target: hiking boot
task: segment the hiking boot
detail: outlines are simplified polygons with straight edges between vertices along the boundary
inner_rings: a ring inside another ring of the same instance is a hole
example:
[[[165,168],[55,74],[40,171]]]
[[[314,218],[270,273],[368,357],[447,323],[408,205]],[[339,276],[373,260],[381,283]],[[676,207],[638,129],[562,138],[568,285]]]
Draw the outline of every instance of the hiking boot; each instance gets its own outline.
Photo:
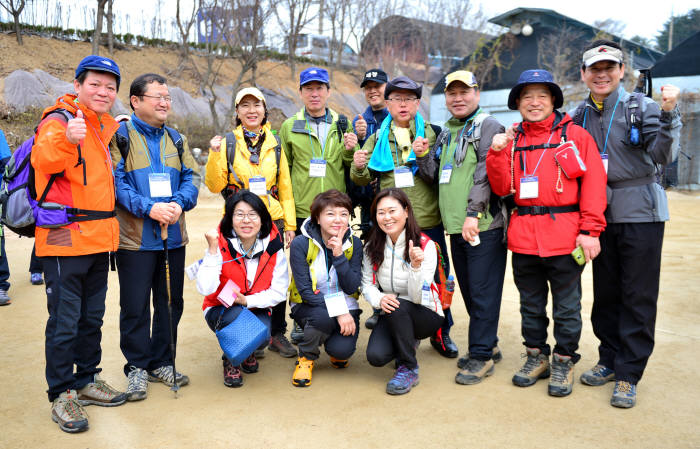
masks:
[[[458,355],[458,349],[455,343],[451,339],[449,335],[439,331],[436,334],[430,337],[430,342],[434,349],[443,356],[449,358],[456,358]]]
[[[148,374],[146,370],[131,365],[128,375],[128,384],[126,392],[128,401],[136,401],[146,399],[147,395],[148,379]]]
[[[290,334],[290,337],[293,344],[297,345],[302,341],[304,337],[304,333],[302,328],[295,322],[292,330]]]
[[[374,309],[373,312],[372,316],[369,317],[365,322],[365,327],[368,329],[373,329],[377,323],[379,318],[380,313],[380,309]]]
[[[331,356],[330,358],[330,362],[333,367],[337,369],[343,369],[347,367],[349,363],[348,359],[341,360]]]
[[[258,372],[259,368],[259,364],[254,354],[245,359],[240,366],[240,368],[244,373],[250,374]]]
[[[271,351],[278,352],[282,357],[289,358],[294,357],[298,355],[297,351],[292,345],[284,334],[280,333],[271,337],[270,342],[269,348]]]
[[[636,384],[632,384],[626,381],[617,380],[614,389],[610,402],[612,406],[620,408],[632,408],[636,403]]]
[[[464,385],[471,385],[479,383],[485,378],[493,374],[495,365],[493,360],[484,361],[473,359],[469,359],[464,369],[458,372],[455,379],[456,383]]]
[[[613,370],[604,366],[605,365],[597,364],[592,368],[584,372],[580,377],[581,383],[591,386],[601,386],[605,384],[610,381],[615,381],[615,374]]]
[[[5,290],[0,289],[0,306],[7,305],[11,304],[11,300],[7,293],[7,291]]]
[[[151,382],[161,382],[171,387],[173,386],[174,377],[173,374],[173,369],[172,365],[166,365],[151,371],[148,374],[148,380]],[[177,371],[177,386],[186,386],[189,382],[189,377]]]
[[[541,349],[535,348],[526,348],[526,352],[527,360],[521,369],[513,375],[512,382],[517,386],[526,387],[534,384],[539,379],[550,377],[550,367],[548,355],[542,354]]]
[[[567,396],[572,393],[573,383],[574,364],[570,356],[565,356],[555,353],[554,353],[552,358],[551,371],[551,377],[549,381],[548,392],[550,396],[561,397]]]
[[[497,346],[492,349],[492,359],[494,363],[499,363],[503,358],[502,354],[499,348]],[[465,369],[469,360],[469,353],[464,356],[459,358],[457,362],[457,367],[461,370]]]
[[[127,393],[117,391],[100,378],[98,374],[94,374],[93,382],[89,383],[77,392],[77,401],[81,406],[94,405],[109,407],[121,405],[127,400]]]
[[[400,365],[396,371],[392,379],[387,383],[386,392],[391,395],[400,395],[408,393],[413,387],[419,384],[418,367],[412,370],[404,365]]]
[[[43,278],[42,273],[31,273],[30,276],[30,281],[32,285],[42,285],[44,282]]]
[[[293,384],[298,387],[306,387],[311,385],[312,379],[312,370],[315,362],[304,357],[298,357],[292,380]]]
[[[57,423],[62,430],[69,433],[75,433],[84,431],[88,429],[88,416],[84,409],[77,401],[77,392],[74,390],[68,390],[53,401],[51,412],[52,420]]]
[[[237,388],[243,386],[243,381],[240,368],[238,367],[234,367],[230,361],[226,357],[223,361],[223,369],[224,385],[228,387]]]

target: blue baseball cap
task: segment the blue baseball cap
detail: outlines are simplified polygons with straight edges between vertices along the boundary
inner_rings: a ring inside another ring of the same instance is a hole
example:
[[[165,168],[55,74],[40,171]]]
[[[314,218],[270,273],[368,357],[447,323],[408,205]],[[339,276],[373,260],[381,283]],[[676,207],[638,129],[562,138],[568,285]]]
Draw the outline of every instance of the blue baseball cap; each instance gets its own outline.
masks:
[[[563,105],[563,94],[559,86],[554,81],[551,73],[543,69],[534,69],[522,72],[516,85],[510,90],[508,101],[508,107],[512,110],[518,110],[516,101],[520,96],[520,94],[524,87],[531,84],[543,84],[547,86],[552,94],[555,98],[554,103],[554,109],[560,109]]]
[[[315,81],[323,83],[329,86],[329,77],[328,73],[325,69],[316,67],[311,67],[306,69],[300,73],[300,87],[311,82]]]
[[[116,76],[117,86],[117,90],[119,88],[121,77],[119,68],[115,61],[108,58],[96,55],[91,55],[86,57],[81,61],[76,69],[75,76],[76,79],[83,73],[89,70],[100,72],[105,72],[110,73]]]

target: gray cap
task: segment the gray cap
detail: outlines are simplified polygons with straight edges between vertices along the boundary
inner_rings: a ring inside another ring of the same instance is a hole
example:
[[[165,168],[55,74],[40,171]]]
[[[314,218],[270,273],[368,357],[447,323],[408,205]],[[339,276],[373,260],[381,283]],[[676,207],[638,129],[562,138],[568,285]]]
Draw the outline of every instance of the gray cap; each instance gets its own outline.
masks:
[[[406,90],[415,93],[415,94],[419,100],[422,95],[422,86],[409,78],[404,76],[400,76],[395,78],[388,82],[386,86],[384,95],[385,99],[388,99],[390,93],[397,90]]]

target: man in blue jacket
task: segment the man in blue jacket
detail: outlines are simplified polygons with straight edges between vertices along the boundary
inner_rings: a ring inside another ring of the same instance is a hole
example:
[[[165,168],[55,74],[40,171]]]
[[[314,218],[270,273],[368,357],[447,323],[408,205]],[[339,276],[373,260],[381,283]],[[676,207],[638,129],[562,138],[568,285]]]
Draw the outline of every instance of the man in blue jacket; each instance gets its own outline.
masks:
[[[130,121],[122,122],[111,147],[112,159],[115,165],[116,194],[118,206],[117,215],[120,225],[120,242],[116,257],[120,286],[120,345],[127,362],[123,369],[128,378],[127,394],[130,401],[145,399],[147,395],[147,381],[184,386],[190,381],[186,375],[173,372],[173,356],[170,350],[170,323],[168,313],[168,296],[166,287],[165,254],[161,237],[161,226],[168,226],[167,246],[171,288],[173,339],[177,341],[177,326],[183,311],[183,294],[185,246],[188,242],[184,212],[193,209],[196,205],[200,178],[197,167],[183,136],[173,129],[165,126],[172,101],[165,78],[156,74],[145,74],[136,78],[130,88],[130,104],[134,112]],[[150,308],[151,291],[153,295],[152,328]]]

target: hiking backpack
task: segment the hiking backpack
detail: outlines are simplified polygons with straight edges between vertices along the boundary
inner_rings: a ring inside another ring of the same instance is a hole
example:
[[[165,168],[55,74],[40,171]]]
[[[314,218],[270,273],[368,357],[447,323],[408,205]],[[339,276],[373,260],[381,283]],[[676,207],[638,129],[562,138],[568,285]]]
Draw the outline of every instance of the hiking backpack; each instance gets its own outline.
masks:
[[[130,140],[128,132],[128,122],[122,122],[115,134],[116,143],[120,153],[121,157],[125,160],[129,153],[130,147]],[[181,163],[184,150],[183,139],[179,132],[176,130],[167,126],[164,126],[165,129],[176,147]]]

